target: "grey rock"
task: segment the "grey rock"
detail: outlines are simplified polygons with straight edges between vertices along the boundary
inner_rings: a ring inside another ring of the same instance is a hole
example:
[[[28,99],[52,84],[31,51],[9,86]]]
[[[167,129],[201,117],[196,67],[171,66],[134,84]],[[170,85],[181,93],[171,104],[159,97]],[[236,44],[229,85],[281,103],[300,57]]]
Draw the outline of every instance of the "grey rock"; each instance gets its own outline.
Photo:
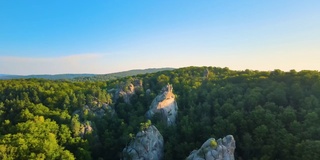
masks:
[[[112,116],[114,116],[116,113],[114,108],[109,105],[105,103],[104,103],[100,109],[94,112],[97,112],[95,113],[98,117],[102,117],[103,115],[108,114]]]
[[[178,106],[175,100],[175,96],[172,91],[173,91],[173,89],[172,85],[168,84],[167,86],[163,87],[159,95],[155,97],[150,106],[149,109],[146,114],[147,118],[151,119],[154,115],[158,113],[163,121],[167,123],[168,126],[175,124],[176,118],[177,118]]]
[[[122,97],[123,98],[125,103],[130,104],[130,98],[133,97],[131,96],[135,94],[134,89],[134,88],[133,84],[129,84],[129,86],[126,86],[129,88],[126,90],[118,89],[115,94],[116,100],[120,97]]]
[[[208,78],[210,73],[210,72],[207,67],[204,71],[203,76],[204,78]]]
[[[106,114],[110,116],[114,116],[116,113],[114,109],[114,108],[109,105],[105,103],[99,103],[96,105],[86,105],[81,109],[79,109],[73,112],[73,116],[74,114],[78,114],[81,119],[85,119],[86,116],[97,117],[101,118],[102,116],[106,115]]]
[[[82,123],[81,124],[80,131],[80,135],[83,139],[84,135],[88,134],[92,134],[94,130],[92,124],[92,122],[90,121],[86,121]]]
[[[113,90],[108,90],[114,92],[114,100],[116,101],[121,97],[123,98],[125,103],[130,104],[130,98],[134,95],[137,90],[142,89],[142,80],[134,80],[133,82],[121,83],[119,84],[117,88]]]
[[[142,87],[143,83],[142,84],[142,80],[137,79],[133,81],[133,85],[137,88],[138,87]]]
[[[83,138],[87,135],[93,135],[97,142],[98,140],[97,129],[94,124],[95,123],[87,120],[91,117],[96,117],[100,118],[105,115],[112,116],[114,116],[116,113],[114,109],[109,105],[105,103],[98,103],[97,105],[89,106],[91,105],[86,105],[81,109],[79,109],[73,112],[73,116],[75,116],[77,114],[79,117],[78,121],[80,122],[79,136]]]
[[[123,160],[159,160],[163,159],[164,153],[164,141],[162,136],[155,126],[151,125],[145,130],[141,131],[137,133],[135,138],[130,142],[130,144],[123,149]]]
[[[221,138],[217,140],[217,141],[213,138],[208,139],[201,147],[200,149],[192,151],[188,157],[187,156],[187,160],[234,160],[234,151],[236,147],[235,145],[235,141],[232,135],[228,135],[222,139]],[[213,141],[217,142],[217,145],[215,146],[210,143]]]
[[[145,91],[147,96],[149,96],[151,94],[151,90],[149,89],[148,89]]]

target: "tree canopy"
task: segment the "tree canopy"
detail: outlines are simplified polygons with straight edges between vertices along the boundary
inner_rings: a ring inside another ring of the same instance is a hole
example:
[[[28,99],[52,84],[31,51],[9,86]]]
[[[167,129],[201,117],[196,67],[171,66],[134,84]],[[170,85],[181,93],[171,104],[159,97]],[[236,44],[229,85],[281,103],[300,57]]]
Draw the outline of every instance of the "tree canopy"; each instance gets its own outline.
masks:
[[[199,148],[204,141],[211,137],[223,137],[231,133],[236,141],[235,159],[320,159],[320,86],[320,73],[316,71],[298,71],[293,70],[286,72],[280,70],[268,71],[256,71],[250,70],[234,71],[227,68],[209,67],[188,67],[168,71],[164,71],[114,79],[106,81],[102,80],[93,82],[84,80],[80,82],[57,80],[34,79],[0,80],[0,159],[120,159],[122,149],[133,139],[135,134],[151,123],[146,119],[145,115],[152,101],[164,85],[171,83],[179,107],[177,124],[169,127],[158,121],[151,121],[164,137],[165,145],[165,159],[185,159],[193,149]],[[132,83],[137,79],[142,82],[142,86],[130,99],[130,105],[120,98],[116,100],[114,94],[111,90],[117,88],[120,83]],[[107,110],[106,105],[116,112],[105,112],[102,116],[95,113],[103,109]]]

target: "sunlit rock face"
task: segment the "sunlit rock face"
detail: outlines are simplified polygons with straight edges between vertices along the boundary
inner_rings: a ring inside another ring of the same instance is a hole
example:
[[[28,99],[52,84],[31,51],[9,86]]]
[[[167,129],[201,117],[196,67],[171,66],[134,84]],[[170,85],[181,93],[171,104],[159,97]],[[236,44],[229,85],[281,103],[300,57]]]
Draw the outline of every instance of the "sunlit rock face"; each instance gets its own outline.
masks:
[[[132,140],[128,146],[123,149],[123,160],[162,160],[164,155],[164,141],[162,136],[155,126],[151,125],[145,130],[138,132],[134,138]]]
[[[173,89],[172,85],[169,84],[162,88],[162,89],[159,95],[155,97],[155,98],[149,108],[149,109],[146,114],[147,118],[151,119],[155,114],[159,114],[162,120],[167,123],[168,126],[175,124],[177,116],[178,110],[178,106],[176,101],[175,100],[175,96],[172,91],[173,91]]]
[[[234,151],[236,147],[235,145],[235,141],[232,135],[229,135],[221,139],[216,140],[213,138],[208,139],[201,147],[200,149],[192,151],[188,157],[187,156],[187,160],[234,160]]]

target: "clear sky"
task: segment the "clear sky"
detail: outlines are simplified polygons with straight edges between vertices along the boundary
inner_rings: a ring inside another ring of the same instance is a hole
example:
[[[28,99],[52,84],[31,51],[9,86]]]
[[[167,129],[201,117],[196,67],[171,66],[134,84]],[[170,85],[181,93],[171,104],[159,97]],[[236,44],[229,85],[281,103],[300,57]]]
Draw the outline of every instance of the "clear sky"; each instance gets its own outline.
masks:
[[[297,69],[320,70],[320,0],[314,0],[176,0],[103,0],[99,1],[73,0],[0,0],[0,74],[48,74],[71,73],[107,73],[133,69],[196,66],[207,66],[228,67],[235,70],[251,69],[256,70],[267,70],[280,69],[284,70]]]

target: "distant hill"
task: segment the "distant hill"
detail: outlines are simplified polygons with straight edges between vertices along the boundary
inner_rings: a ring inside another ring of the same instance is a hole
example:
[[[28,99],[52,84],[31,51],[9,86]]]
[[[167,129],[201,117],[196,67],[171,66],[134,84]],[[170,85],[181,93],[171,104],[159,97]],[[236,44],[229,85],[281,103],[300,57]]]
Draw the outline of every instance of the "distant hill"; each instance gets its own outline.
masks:
[[[172,70],[176,69],[174,68],[151,68],[147,69],[138,69],[126,71],[114,73],[106,74],[97,75],[89,77],[77,77],[72,80],[79,81],[97,81],[110,80],[125,77],[129,76],[133,76],[141,74],[152,73],[163,71]]]
[[[72,79],[78,77],[90,77],[96,75],[94,74],[59,74],[51,75],[47,74],[43,75],[25,75],[27,76],[21,75],[10,75],[0,74],[0,79],[31,79],[29,78],[46,79],[54,80],[63,79]]]
[[[0,74],[0,77],[9,76],[6,74]]]
[[[28,79],[33,78],[40,79],[59,80],[63,80],[82,81],[94,81],[107,80],[119,78],[128,76],[132,76],[140,74],[151,73],[168,70],[172,70],[175,68],[152,68],[148,69],[138,69],[120,72],[107,74],[59,74],[51,75],[47,74],[41,75],[25,75],[27,76],[20,75],[16,75],[0,74],[0,79]]]

